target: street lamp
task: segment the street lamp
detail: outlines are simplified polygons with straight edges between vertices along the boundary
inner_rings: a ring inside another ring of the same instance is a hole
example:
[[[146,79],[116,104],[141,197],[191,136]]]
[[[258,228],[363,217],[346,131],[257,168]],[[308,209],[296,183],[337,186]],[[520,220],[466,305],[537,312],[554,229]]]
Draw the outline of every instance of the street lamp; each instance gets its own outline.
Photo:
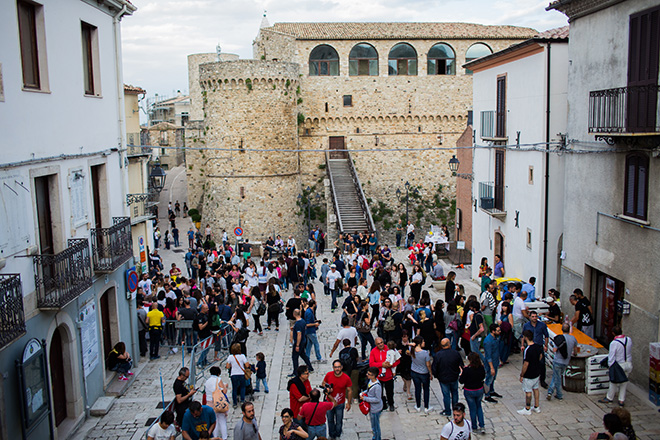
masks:
[[[159,193],[161,192],[165,185],[166,175],[165,171],[161,168],[160,163],[156,162],[156,163],[152,169],[149,177],[153,188]]]
[[[405,198],[401,198],[402,192],[401,190],[397,188],[396,193],[397,198],[400,202],[404,200],[405,200],[406,204],[406,226],[408,225],[409,219],[409,196],[410,184],[407,180],[404,185],[406,193]],[[418,195],[419,193],[418,189],[414,188],[412,192],[414,193],[412,194]],[[408,238],[406,236],[406,244],[407,242]]]
[[[457,173],[457,172],[459,168],[460,162],[456,157],[454,154],[450,160],[449,160],[448,164],[449,168],[452,173],[452,176],[457,177],[458,177],[472,181],[473,179],[473,174],[471,173]]]

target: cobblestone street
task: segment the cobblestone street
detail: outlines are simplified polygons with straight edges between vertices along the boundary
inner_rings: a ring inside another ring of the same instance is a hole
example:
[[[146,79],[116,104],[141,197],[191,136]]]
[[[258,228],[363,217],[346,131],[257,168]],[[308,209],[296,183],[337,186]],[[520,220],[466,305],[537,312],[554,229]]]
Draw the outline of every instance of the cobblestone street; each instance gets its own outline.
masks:
[[[515,412],[524,405],[524,397],[518,378],[522,361],[520,355],[512,355],[509,364],[499,369],[496,388],[504,397],[496,404],[483,402],[487,433],[476,438],[507,440],[536,439],[559,439],[584,440],[593,432],[602,429],[602,416],[612,408],[596,402],[602,395],[590,395],[565,392],[564,401],[546,401],[542,390],[541,413],[523,417]],[[158,416],[161,411],[157,406],[161,400],[160,378],[162,374],[165,401],[169,402],[173,398],[172,385],[182,361],[181,353],[166,354],[167,350],[161,347],[161,359],[152,362],[142,357],[134,380],[125,394],[117,398],[110,412],[105,417],[88,419],[78,433],[76,440],[137,440],[145,437],[147,419]],[[253,362],[255,354],[260,351],[265,354],[268,367],[269,394],[255,393],[255,408],[262,439],[277,439],[280,424],[279,413],[283,408],[288,407],[287,376],[292,370],[291,351],[285,324],[280,331],[264,331],[263,337],[252,332],[248,342],[248,359]],[[441,415],[442,396],[438,382],[434,380],[431,386],[431,404],[434,408],[430,414],[419,413],[414,410],[414,401],[406,401],[401,379],[395,382],[396,412],[385,411],[381,419],[383,437],[389,439],[439,439],[442,426],[447,422],[447,418]],[[632,415],[632,422],[639,439],[660,439],[660,416],[639,388],[631,384],[626,406]],[[324,359],[327,357],[338,332],[340,313],[330,313],[330,297],[322,294],[323,290],[319,280],[314,280],[319,304],[317,317],[323,321],[318,333]],[[345,413],[343,440],[371,440],[370,426],[366,417],[355,407]],[[162,193],[160,207],[161,225],[165,225],[168,199],[185,201],[185,183],[179,178],[170,189]],[[457,272],[457,282],[465,285],[467,295],[478,294],[478,286],[468,279],[469,269],[453,269],[444,262],[446,274],[450,269]],[[160,249],[166,268],[173,262],[184,267],[182,248],[168,250]],[[318,387],[331,366],[329,362],[325,364],[314,363],[315,372],[310,375],[312,386]],[[230,410],[228,424],[231,439],[234,424],[240,416],[240,410]],[[179,218],[176,223],[183,234],[189,228],[188,219]],[[433,301],[441,296],[428,284],[424,287],[430,291]],[[405,257],[404,251],[395,251],[394,255],[399,261]],[[228,381],[227,372],[223,365],[222,379]],[[181,169],[170,170],[169,175],[177,176]],[[283,295],[285,301],[292,295],[290,290]],[[459,390],[460,400],[464,402],[463,393]],[[190,358],[186,355],[186,366]]]

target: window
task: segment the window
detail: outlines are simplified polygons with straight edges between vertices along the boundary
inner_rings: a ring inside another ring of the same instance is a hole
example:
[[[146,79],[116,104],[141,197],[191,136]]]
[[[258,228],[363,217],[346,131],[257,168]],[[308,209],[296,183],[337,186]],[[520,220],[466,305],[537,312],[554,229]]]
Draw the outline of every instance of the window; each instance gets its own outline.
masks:
[[[349,76],[378,76],[378,54],[375,48],[369,44],[365,43],[359,43],[353,47],[349,54]]]
[[[343,98],[343,106],[346,107],[351,107],[352,105],[352,95],[344,95]]]
[[[388,61],[388,74],[392,76],[406,75],[410,75],[412,76],[417,75],[417,54],[414,48],[410,45],[406,43],[399,43],[390,50]]]
[[[46,63],[45,48],[45,40],[43,18],[43,7],[35,3],[19,0],[17,3],[19,36],[21,56],[23,84],[23,88],[27,90],[47,90],[47,74],[45,70]]]
[[[335,49],[328,45],[320,45],[315,47],[310,54],[309,63],[309,76],[339,76],[339,58]]]
[[[647,155],[638,153],[628,154],[626,158],[624,206],[624,215],[641,220],[647,220],[648,176],[649,159]]]
[[[529,166],[528,171],[528,183],[531,185],[535,184],[534,183],[534,168],[533,166]]]
[[[497,87],[496,110],[496,138],[506,138],[506,76],[501,76],[497,78]]]
[[[466,56],[466,64],[478,58],[492,54],[492,50],[486,45],[482,43],[476,43],[467,49]],[[472,71],[468,69],[464,69],[466,74],[472,74]]]
[[[504,185],[505,150],[501,149],[495,149],[495,166],[494,197],[494,208],[500,211],[504,211]]]
[[[526,233],[526,245],[527,249],[532,249],[532,233],[531,229],[527,228]]]
[[[435,45],[429,50],[427,67],[428,75],[455,75],[455,54],[452,48],[448,44],[440,43]]]
[[[100,71],[98,49],[98,32],[96,27],[86,23],[82,22],[81,26],[82,38],[83,66],[83,82],[85,95],[100,96]]]

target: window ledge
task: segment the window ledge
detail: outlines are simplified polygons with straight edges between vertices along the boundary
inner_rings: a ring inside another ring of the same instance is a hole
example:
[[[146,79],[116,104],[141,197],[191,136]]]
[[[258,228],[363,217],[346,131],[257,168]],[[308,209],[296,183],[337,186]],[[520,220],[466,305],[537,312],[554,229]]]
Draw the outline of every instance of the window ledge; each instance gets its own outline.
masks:
[[[627,216],[623,214],[615,214],[615,217],[620,218],[620,219],[635,223],[645,226],[650,226],[651,224],[649,221],[643,220],[636,218]]]
[[[508,137],[483,137],[482,135],[481,139],[487,141],[501,142],[500,141],[504,142],[508,141]]]
[[[96,98],[101,99],[104,97],[100,94],[84,94],[84,97],[91,98]]]
[[[40,89],[32,88],[22,87],[22,91],[29,92],[47,94],[51,94],[51,91],[47,89]]]

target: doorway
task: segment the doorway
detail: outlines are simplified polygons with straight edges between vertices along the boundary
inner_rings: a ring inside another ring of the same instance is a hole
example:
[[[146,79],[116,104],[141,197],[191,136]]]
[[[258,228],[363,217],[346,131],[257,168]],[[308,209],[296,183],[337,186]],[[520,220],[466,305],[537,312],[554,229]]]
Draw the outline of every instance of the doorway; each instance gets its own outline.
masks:
[[[621,311],[618,305],[623,298],[625,287],[623,282],[593,268],[592,283],[592,297],[595,301],[594,313],[595,322],[595,340],[607,347],[614,337],[612,329],[620,324],[622,316]]]
[[[345,149],[345,138],[342,136],[330,136],[329,139],[330,159],[346,159],[348,156],[346,151],[340,151]]]
[[[67,407],[64,362],[63,344],[61,331],[58,327],[53,334],[49,351],[49,361],[53,401],[53,408],[55,420],[55,425],[58,426],[67,418]]]
[[[500,255],[503,263],[505,261],[504,244],[504,236],[498,231],[497,230],[494,234],[494,255]]]
[[[108,356],[113,347],[112,342],[112,336],[110,318],[110,302],[109,298],[110,292],[110,288],[101,296],[100,301],[101,323],[102,331],[103,353],[104,359],[107,359]]]

